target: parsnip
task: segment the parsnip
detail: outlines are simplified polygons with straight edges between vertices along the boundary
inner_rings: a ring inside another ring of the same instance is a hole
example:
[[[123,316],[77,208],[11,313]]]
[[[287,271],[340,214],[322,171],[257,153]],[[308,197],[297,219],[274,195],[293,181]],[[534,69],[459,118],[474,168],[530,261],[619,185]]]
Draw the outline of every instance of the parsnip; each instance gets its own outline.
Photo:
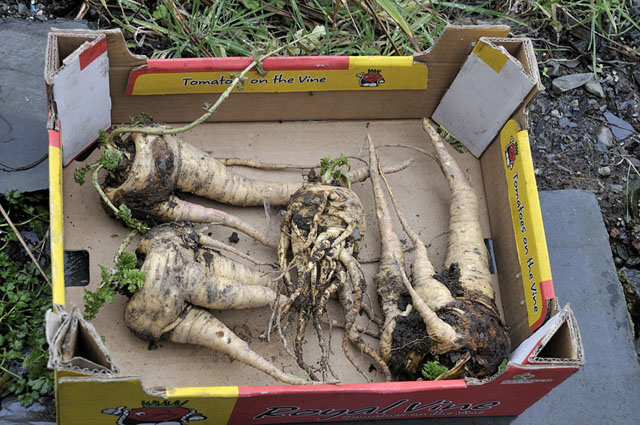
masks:
[[[477,198],[458,166],[449,154],[434,128],[425,119],[425,129],[429,133],[442,168],[450,184],[452,200],[450,210],[450,231],[446,264],[448,277],[457,277],[457,282],[439,281],[444,274],[436,275],[427,255],[424,245],[409,227],[389,187],[388,188],[400,221],[415,246],[412,282],[406,276],[401,246],[393,228],[382,185],[383,174],[379,170],[373,144],[370,140],[370,171],[382,241],[381,263],[376,281],[386,319],[381,338],[381,352],[393,371],[401,377],[416,378],[421,365],[437,356],[440,362],[451,369],[441,377],[451,378],[461,376],[486,377],[496,372],[499,365],[509,353],[509,340],[496,308],[477,209]],[[454,299],[452,289],[462,294]]]
[[[274,305],[275,301],[285,302],[285,298],[274,291],[271,279],[241,264],[221,256],[212,251],[203,251],[197,233],[189,226],[180,227],[168,225],[161,225],[149,231],[140,241],[137,252],[145,258],[141,269],[145,274],[144,286],[135,292],[126,305],[124,315],[126,325],[139,337],[146,340],[157,340],[163,338],[173,342],[203,345],[225,353],[258,369],[285,383],[302,384],[309,381],[281,371],[254,351],[210,313],[207,309],[248,309]]]
[[[323,353],[320,362],[320,370],[324,380],[330,371],[328,363],[329,347],[324,338],[320,320],[325,312],[327,302],[333,293],[337,293],[345,318],[345,336],[343,342],[343,351],[352,364],[359,370],[347,350],[348,341],[373,359],[382,372],[390,379],[390,370],[377,351],[364,342],[355,325],[361,307],[366,285],[363,273],[354,257],[358,254],[366,228],[364,209],[357,195],[348,188],[323,184],[308,184],[292,195],[283,221],[278,255],[280,267],[284,272],[285,291],[289,298],[282,308],[283,315],[293,308],[297,315],[297,324],[294,346],[295,357],[300,365],[311,375],[315,372],[303,361],[302,350],[304,332],[308,322],[313,323]],[[289,275],[290,263],[294,266],[295,280]],[[326,165],[332,170],[335,166],[327,161]]]

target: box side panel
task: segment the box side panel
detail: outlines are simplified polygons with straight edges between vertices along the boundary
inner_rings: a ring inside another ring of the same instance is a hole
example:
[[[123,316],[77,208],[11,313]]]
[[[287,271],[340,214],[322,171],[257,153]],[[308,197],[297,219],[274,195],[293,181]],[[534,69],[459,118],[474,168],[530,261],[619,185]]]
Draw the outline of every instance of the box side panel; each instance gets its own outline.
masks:
[[[179,394],[177,398],[166,399],[158,393],[152,394],[145,391],[138,379],[125,377],[108,379],[82,378],[61,378],[57,381],[58,407],[57,415],[58,423],[66,425],[103,425],[145,423],[158,423],[185,424],[193,422],[216,425],[226,425],[237,399],[237,387],[211,388],[198,393],[188,392],[192,397],[186,398]]]
[[[56,384],[58,399],[58,421],[64,425],[130,423],[144,416],[147,423],[187,423],[194,422],[217,425],[234,424],[264,424],[349,421],[408,418],[461,417],[517,415],[577,371],[578,367],[520,367],[511,364],[504,373],[494,380],[480,384],[467,384],[462,380],[351,385],[226,387],[176,388],[150,393],[144,390],[137,378],[128,377],[107,379],[58,377]]]
[[[482,37],[506,37],[510,28],[506,26],[484,26],[462,27],[451,26],[446,28],[435,46],[427,52],[416,55],[415,59],[427,64],[429,71],[429,88],[424,111],[424,116],[430,117],[449,87],[456,77],[461,66],[471,52],[478,39]]]
[[[533,167],[526,132],[521,132],[520,128],[526,128],[524,113],[518,111],[502,131],[502,145],[500,136],[496,138],[481,158],[490,218],[498,264],[498,271],[505,315],[514,347],[531,335],[533,330],[539,327],[550,314],[550,301],[555,298],[544,232],[533,171]],[[522,139],[510,145],[511,134],[516,138]],[[512,169],[514,165],[513,161],[517,156],[518,166]]]
[[[240,96],[231,96],[209,121],[266,121],[289,120],[416,118],[430,115],[454,77],[459,67],[473,47],[472,43],[482,36],[505,37],[509,27],[501,26],[451,27],[444,32],[438,44],[430,52],[413,57],[416,61],[426,63],[429,70],[428,90],[401,90],[389,92],[315,92],[266,94],[258,93],[247,93]],[[154,96],[125,96],[130,72],[136,67],[143,65],[147,62],[139,57],[134,58],[129,54],[120,33],[107,33],[111,65],[110,74],[111,97],[113,103],[112,122],[127,122],[131,117],[143,112],[150,114],[158,121],[173,122],[190,122],[202,113],[202,104],[217,99],[215,94],[172,95]],[[433,66],[436,74],[430,74]]]
[[[239,398],[230,419],[230,424],[269,424],[311,422],[355,421],[406,418],[464,417],[518,415],[553,388],[577,371],[577,367],[557,368],[531,368],[525,369],[511,365],[499,378],[482,384],[466,385],[463,380],[420,382],[405,382],[389,384],[367,384],[359,386],[309,387],[284,387],[280,390],[266,387],[240,387]]]
[[[59,66],[53,69],[54,61],[50,60],[46,75],[50,97],[48,106],[51,119],[56,121],[61,132],[62,141],[63,165],[67,165],[96,139],[99,130],[109,127],[111,106],[108,75],[109,63],[106,39],[101,33],[96,32],[91,36],[78,37],[72,36],[61,36],[51,37],[50,50],[52,43],[57,45],[56,62]],[[75,48],[80,41],[82,45]]]
[[[478,42],[431,117],[441,125],[470,150],[478,158],[534,86],[534,82],[524,70],[521,64],[503,48],[495,45],[487,38],[482,38]]]

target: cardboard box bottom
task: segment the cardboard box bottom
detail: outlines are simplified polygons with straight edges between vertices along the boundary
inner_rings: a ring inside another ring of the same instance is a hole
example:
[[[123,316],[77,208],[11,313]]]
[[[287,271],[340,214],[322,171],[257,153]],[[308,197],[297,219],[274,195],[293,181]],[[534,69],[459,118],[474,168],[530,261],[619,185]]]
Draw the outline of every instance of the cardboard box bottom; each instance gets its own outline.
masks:
[[[409,149],[382,147],[391,144],[402,144],[430,150],[430,143],[418,120],[385,120],[376,121],[206,124],[182,135],[185,140],[219,157],[241,157],[270,162],[287,162],[297,164],[317,164],[322,157],[337,157],[341,154],[366,157],[365,135],[369,133],[379,148],[380,161],[385,164],[399,163],[413,157],[416,162],[405,170],[388,177],[410,223],[429,246],[430,256],[437,270],[442,270],[447,238],[449,198],[448,186],[436,162],[428,156]],[[272,378],[224,355],[203,347],[174,344],[158,340],[154,345],[136,338],[124,324],[122,311],[127,298],[119,296],[114,304],[105,306],[93,323],[104,340],[110,354],[124,376],[140,376],[146,388],[165,387],[277,384]],[[89,288],[94,289],[100,280],[98,264],[112,266],[113,254],[128,231],[120,224],[103,212],[97,194],[90,184],[80,186],[73,181],[73,170],[95,160],[98,154],[94,152],[85,162],[73,164],[64,171],[65,249],[87,249],[90,254],[91,281]],[[289,373],[301,375],[301,371],[293,359],[286,353],[276,332],[271,333],[271,343],[263,339],[271,314],[270,308],[214,312],[215,316],[248,342],[253,349]],[[367,228],[360,260],[374,260],[379,254],[379,237],[370,182],[354,184],[354,189],[361,199],[367,214]],[[277,240],[283,211],[279,208],[237,208],[205,203],[237,215]],[[331,334],[331,366],[340,383],[361,383],[366,381],[347,360],[341,349],[343,330],[334,325]],[[491,233],[486,209],[480,162],[468,154],[462,155],[452,150],[479,195],[481,223],[487,238]],[[276,262],[275,252],[240,234],[239,249],[261,260]],[[237,172],[254,177],[279,181],[303,181],[303,171],[277,172],[263,172],[242,168]],[[372,305],[381,317],[372,278],[377,268],[376,262],[363,265],[369,286],[366,302]],[[372,361],[351,347],[351,354],[373,382],[385,380],[379,372],[370,368]],[[314,330],[309,329],[306,336],[305,359],[315,365],[320,355]],[[75,305],[82,306],[84,287],[66,287],[67,310]],[[220,241],[227,241],[233,231],[212,225],[207,231]],[[344,317],[337,302],[331,301],[328,317],[340,324]],[[358,323],[364,327],[374,328],[364,315]],[[353,168],[367,166],[363,162],[351,159]],[[377,347],[377,341],[369,338],[368,343]],[[290,324],[290,334],[296,324]]]

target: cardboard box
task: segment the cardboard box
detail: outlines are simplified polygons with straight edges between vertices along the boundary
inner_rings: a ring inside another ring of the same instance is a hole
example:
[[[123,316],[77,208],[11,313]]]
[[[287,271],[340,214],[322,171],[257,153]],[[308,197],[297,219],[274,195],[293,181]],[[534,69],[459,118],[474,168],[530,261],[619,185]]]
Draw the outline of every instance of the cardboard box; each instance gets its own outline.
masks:
[[[390,164],[415,156],[414,166],[388,177],[412,226],[430,246],[429,253],[437,270],[443,268],[450,194],[439,168],[431,158],[405,149],[382,147],[387,144],[406,144],[431,149],[420,119],[431,116],[444,99],[455,102],[456,88],[477,73],[458,73],[467,61],[485,61],[495,82],[502,80],[507,86],[530,80],[529,89],[505,93],[511,105],[495,112],[492,104],[470,96],[467,101],[474,104],[494,123],[489,146],[480,148],[479,158],[450,150],[465,171],[480,199],[480,220],[486,238],[491,238],[496,268],[494,279],[499,305],[514,348],[505,371],[485,380],[461,379],[446,381],[383,382],[381,374],[373,369],[367,382],[346,359],[341,349],[342,329],[333,327],[331,362],[341,385],[282,386],[268,376],[207,348],[158,342],[156,349],[133,335],[123,324],[124,296],[104,308],[92,324],[87,324],[73,307],[82,305],[83,288],[64,281],[63,250],[87,250],[90,258],[90,289],[100,281],[98,264],[112,265],[113,255],[128,230],[103,212],[97,193],[88,183],[81,187],[73,181],[73,170],[98,158],[95,151],[85,161],[73,160],[93,142],[98,131],[145,111],[157,121],[175,124],[189,122],[201,114],[203,103],[213,100],[251,58],[149,60],[129,53],[118,31],[53,31],[49,37],[46,77],[50,102],[50,155],[54,313],[48,316],[48,336],[52,348],[51,365],[55,368],[58,424],[125,424],[144,414],[148,424],[173,420],[177,423],[248,424],[481,415],[517,415],[580,368],[584,360],[578,327],[568,305],[561,309],[554,294],[523,109],[540,88],[530,42],[520,39],[505,39],[509,29],[502,26],[448,27],[432,50],[410,57],[332,57],[270,58],[263,63],[268,75],[250,74],[243,91],[234,93],[208,122],[181,136],[188,142],[222,157],[242,157],[272,162],[315,163],[323,156],[360,155],[367,132],[378,146],[382,162]],[[275,337],[270,344],[260,338],[271,315],[269,308],[244,311],[215,311],[216,317],[249,342],[252,348],[289,373],[301,373]],[[280,210],[230,207],[196,199],[237,215],[274,237],[278,234]],[[368,230],[360,259],[376,258],[379,244],[370,183],[354,185],[367,211]],[[241,236],[239,248],[259,258],[274,260],[274,253]],[[253,170],[240,170],[247,175],[294,182],[301,180],[301,172],[266,173]],[[453,109],[446,115],[452,135],[460,134],[455,123],[469,118]],[[319,358],[311,330],[305,348],[308,361]],[[223,240],[232,232],[227,229],[211,228],[212,235]],[[370,360],[352,349],[352,354],[366,371]],[[364,264],[369,282],[377,265]],[[520,73],[501,73],[511,61]],[[368,299],[378,309],[374,287],[369,289]],[[330,305],[331,319],[342,318],[339,309]]]

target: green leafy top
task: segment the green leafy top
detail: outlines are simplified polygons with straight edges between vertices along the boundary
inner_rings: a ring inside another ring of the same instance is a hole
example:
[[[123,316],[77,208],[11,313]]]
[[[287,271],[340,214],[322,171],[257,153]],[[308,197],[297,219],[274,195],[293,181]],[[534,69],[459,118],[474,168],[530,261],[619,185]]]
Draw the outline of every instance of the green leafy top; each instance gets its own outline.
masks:
[[[85,167],[74,170],[74,178],[75,182],[81,185],[85,183],[87,173],[95,171],[99,168],[103,168],[110,172],[114,172],[123,162],[123,158],[120,152],[113,150],[106,150],[101,156],[98,162],[85,166]]]
[[[346,173],[351,169],[348,158],[342,153],[341,156],[335,160],[331,161],[330,157],[321,158],[321,166],[320,173],[322,177],[322,183],[327,185],[336,184],[342,180],[346,180],[346,185],[350,190],[351,186],[350,181]],[[346,167],[346,172],[341,168]]]
[[[448,371],[448,367],[441,365],[436,355],[436,359],[432,361],[429,361],[424,364],[421,372],[424,379],[429,380],[435,380],[439,376]]]
[[[115,298],[115,292],[120,292],[124,291],[132,294],[143,286],[145,278],[145,273],[137,268],[137,258],[135,254],[127,252],[122,252],[117,259],[115,270],[109,271],[105,266],[100,265],[102,281],[96,291],[85,290],[84,299],[85,307],[84,318],[88,320],[93,320],[96,316],[100,308],[107,302],[112,303]]]

